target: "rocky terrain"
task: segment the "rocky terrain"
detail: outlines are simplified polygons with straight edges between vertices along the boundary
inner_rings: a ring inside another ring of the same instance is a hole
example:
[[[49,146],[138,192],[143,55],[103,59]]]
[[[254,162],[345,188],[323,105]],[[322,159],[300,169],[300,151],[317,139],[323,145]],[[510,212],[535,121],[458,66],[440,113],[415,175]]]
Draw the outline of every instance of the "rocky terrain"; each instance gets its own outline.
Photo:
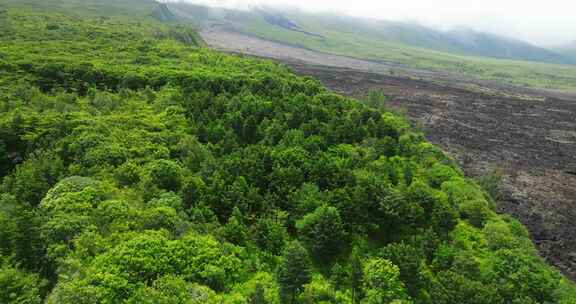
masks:
[[[422,128],[429,140],[438,145],[460,162],[469,176],[480,176],[496,168],[503,172],[503,190],[497,206],[500,211],[514,216],[527,226],[542,256],[572,279],[576,279],[576,230],[573,225],[576,215],[576,93],[562,92],[523,88],[446,73],[410,69],[397,64],[386,62],[374,62],[327,54],[265,40],[214,27],[203,30],[202,35],[209,45],[223,50],[276,59],[282,61],[299,74],[313,76],[323,81],[326,86],[339,93],[359,97],[369,90],[377,89],[386,92],[388,106],[400,111],[405,111],[414,124]]]

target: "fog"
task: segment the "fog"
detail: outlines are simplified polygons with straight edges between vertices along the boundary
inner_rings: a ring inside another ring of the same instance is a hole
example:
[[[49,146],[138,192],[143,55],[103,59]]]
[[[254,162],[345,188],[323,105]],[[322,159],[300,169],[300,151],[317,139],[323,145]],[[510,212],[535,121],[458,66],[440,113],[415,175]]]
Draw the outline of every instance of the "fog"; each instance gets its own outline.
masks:
[[[245,9],[259,5],[293,7],[315,12],[329,12],[349,15],[353,16],[402,21],[412,21],[442,29],[449,29],[456,26],[466,26],[481,31],[485,31],[528,41],[538,45],[549,46],[563,45],[576,40],[576,1],[568,0],[550,0],[544,1],[528,0],[485,0],[481,1],[459,0],[396,0],[392,1],[380,0],[356,0],[352,1],[338,0],[184,0],[193,3],[223,7]]]

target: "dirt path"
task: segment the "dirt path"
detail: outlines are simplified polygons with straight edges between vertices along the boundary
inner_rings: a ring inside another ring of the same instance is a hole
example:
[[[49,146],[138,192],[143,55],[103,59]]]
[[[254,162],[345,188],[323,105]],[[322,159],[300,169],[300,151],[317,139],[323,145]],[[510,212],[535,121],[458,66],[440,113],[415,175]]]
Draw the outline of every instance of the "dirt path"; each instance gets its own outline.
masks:
[[[576,231],[573,224],[576,220],[576,95],[572,94],[514,87],[452,74],[417,70],[390,63],[379,63],[320,53],[213,28],[203,31],[203,37],[210,45],[224,50],[277,59],[291,67],[296,73],[316,77],[332,90],[351,96],[359,96],[372,89],[382,89],[389,98],[388,103],[391,107],[405,110],[411,120],[423,128],[429,140],[441,147],[459,161],[467,173],[472,176],[483,174],[488,168],[499,167],[505,171],[504,195],[498,206],[499,210],[514,215],[527,226],[543,257],[571,278],[576,280]]]

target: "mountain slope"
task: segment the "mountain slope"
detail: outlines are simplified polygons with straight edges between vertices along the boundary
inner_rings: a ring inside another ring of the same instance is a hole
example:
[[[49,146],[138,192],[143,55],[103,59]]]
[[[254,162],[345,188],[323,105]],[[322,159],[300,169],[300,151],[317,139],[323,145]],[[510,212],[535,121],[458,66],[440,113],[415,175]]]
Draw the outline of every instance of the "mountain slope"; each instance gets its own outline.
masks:
[[[466,29],[458,29],[447,32],[438,31],[418,24],[397,22],[372,20],[352,17],[323,14],[313,14],[296,11],[282,11],[266,8],[260,8],[249,11],[236,11],[227,9],[211,8],[182,3],[170,3],[169,7],[183,16],[202,24],[213,23],[226,25],[238,30],[265,38],[330,51],[333,46],[336,50],[363,44],[368,48],[401,45],[457,54],[507,59],[536,61],[545,63],[572,64],[576,61],[559,53],[532,45],[528,43],[494,35]],[[284,26],[273,20],[283,20],[283,24],[291,24],[299,26]]]
[[[454,46],[457,51],[463,54],[507,59],[526,60],[530,61],[554,63],[565,64],[574,64],[576,61],[559,53],[535,46],[525,42],[506,38],[491,34],[478,32],[467,29],[461,29],[459,30],[454,30],[445,34],[445,39]]]
[[[448,39],[447,33],[439,33],[418,25],[392,22],[386,26],[379,26],[387,22],[328,15],[313,15],[297,13],[291,14],[289,20],[300,27],[300,32],[271,24],[254,11],[217,9],[180,3],[169,3],[168,8],[183,22],[190,22],[203,29],[206,41],[217,41],[217,47],[236,52],[246,50],[250,53],[261,56],[269,56],[267,50],[259,51],[260,44],[276,44],[274,58],[281,56],[286,46],[306,49],[317,53],[313,57],[323,56],[329,54],[391,64],[390,73],[398,72],[394,67],[405,67],[444,73],[449,72],[458,78],[463,77],[509,83],[521,86],[572,91],[576,91],[576,70],[573,65],[550,64],[538,62],[459,55],[458,47],[472,49],[481,47],[475,40],[485,41],[484,35],[466,30],[466,35],[452,33],[452,38]],[[487,49],[497,48],[500,53],[522,52],[529,57],[535,54],[526,50],[520,41],[515,44],[508,43],[507,48],[491,46]],[[235,36],[229,42],[219,39],[225,36]],[[251,42],[258,38],[263,43],[257,43],[252,47]],[[439,51],[431,48],[444,49]]]
[[[563,54],[576,60],[576,41],[573,42],[558,49],[557,51]]]

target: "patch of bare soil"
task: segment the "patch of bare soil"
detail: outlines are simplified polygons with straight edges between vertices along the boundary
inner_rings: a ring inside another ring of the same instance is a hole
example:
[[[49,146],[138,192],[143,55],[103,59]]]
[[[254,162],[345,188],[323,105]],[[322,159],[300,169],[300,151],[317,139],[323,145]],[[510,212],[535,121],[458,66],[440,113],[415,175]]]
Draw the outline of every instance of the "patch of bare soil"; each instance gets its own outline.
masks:
[[[372,89],[382,89],[388,97],[388,106],[405,112],[414,124],[423,128],[429,140],[442,148],[460,162],[468,175],[477,176],[494,167],[500,168],[505,172],[503,197],[498,203],[499,211],[513,215],[527,226],[542,256],[572,279],[576,279],[576,230],[573,224],[576,220],[576,94],[515,87],[453,74],[417,70],[385,62],[373,62],[332,55],[281,44],[215,28],[203,30],[203,37],[212,46],[225,50],[281,60],[299,74],[312,76],[320,80],[329,88],[340,93],[357,97]]]

